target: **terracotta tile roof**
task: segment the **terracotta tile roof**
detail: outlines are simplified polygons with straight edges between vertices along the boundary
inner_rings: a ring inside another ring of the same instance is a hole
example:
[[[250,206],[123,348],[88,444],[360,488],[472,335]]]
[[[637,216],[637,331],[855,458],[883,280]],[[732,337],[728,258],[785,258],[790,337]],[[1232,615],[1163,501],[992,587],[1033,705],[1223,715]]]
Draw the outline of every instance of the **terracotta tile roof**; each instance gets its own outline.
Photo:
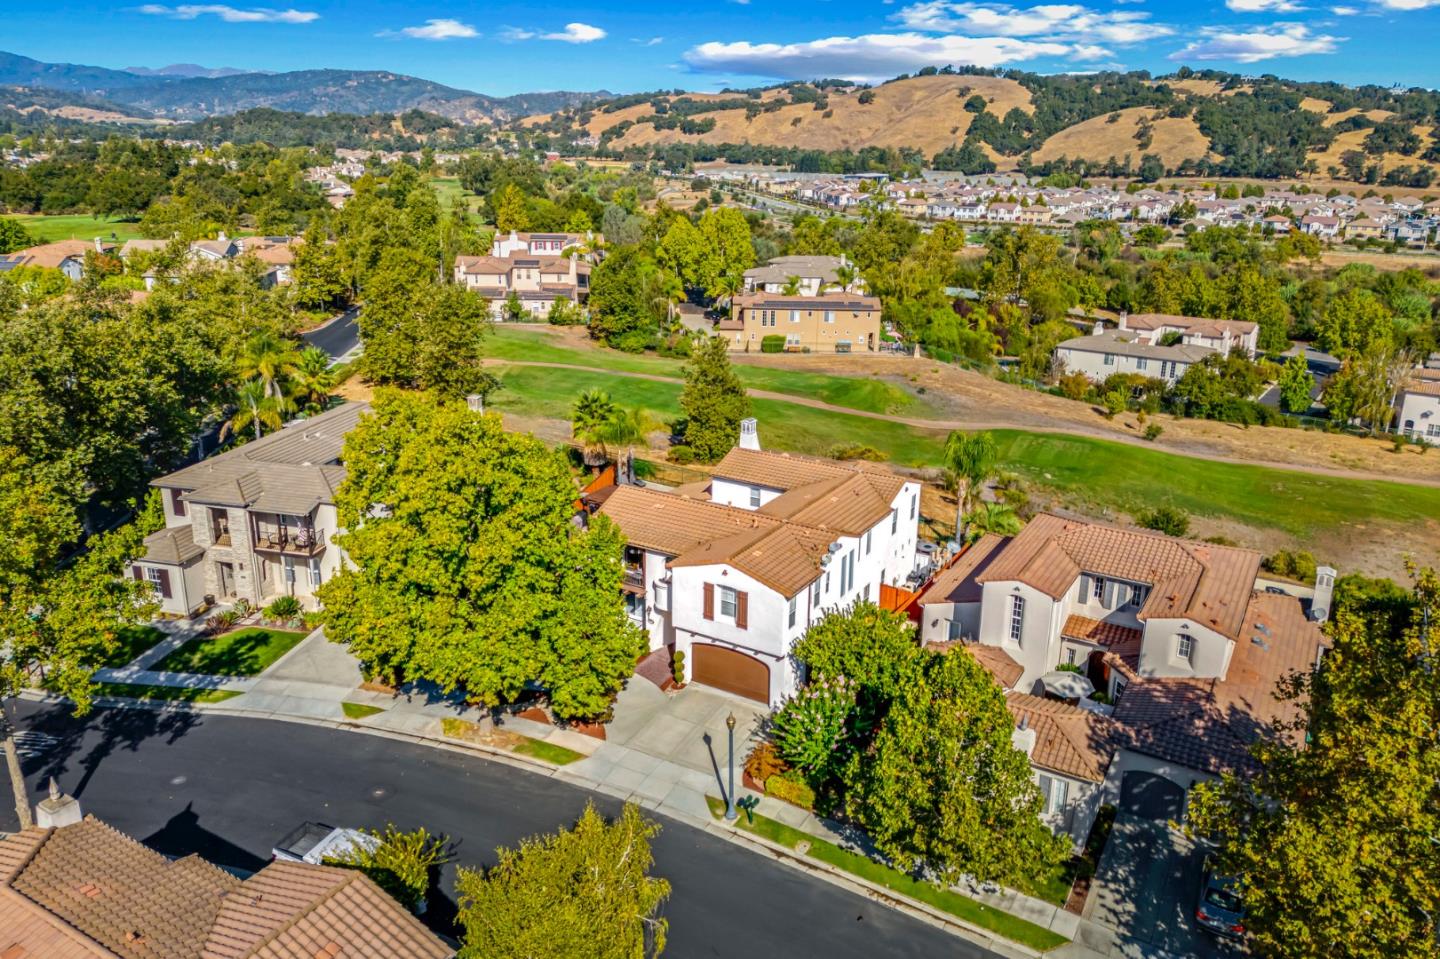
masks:
[[[1021,581],[1056,599],[1066,594],[1082,571],[1150,585],[1150,593],[1137,616],[1142,622],[1149,618],[1187,618],[1233,639],[1238,637],[1262,557],[1255,551],[1187,541],[1145,531],[1124,530],[1041,513],[1010,541],[1001,553],[978,578],[976,582]]]
[[[1012,689],[1023,674],[1025,668],[1000,647],[976,643],[964,644],[963,648],[982,666],[992,674],[1001,687],[1007,690]]]
[[[63,240],[15,251],[7,256],[22,265],[57,268],[67,259],[72,258],[83,260],[86,254],[96,250],[94,243],[81,240]],[[114,247],[110,244],[101,244],[107,252]]]
[[[1071,614],[1062,627],[1061,636],[1109,647],[1138,643],[1144,636],[1141,630]]]
[[[1134,330],[1153,330],[1167,326],[1185,329],[1203,327],[1218,328],[1229,327],[1233,333],[1247,333],[1257,328],[1257,323],[1249,321],[1221,320],[1216,319],[1152,313],[1129,314],[1126,318],[1126,328]]]
[[[1131,749],[1211,773],[1254,769],[1248,747],[1259,738],[1282,735],[1275,723],[1292,721],[1300,716],[1297,704],[1276,699],[1276,684],[1288,674],[1314,669],[1327,642],[1319,627],[1306,619],[1303,605],[1293,597],[1256,592],[1247,607],[1243,634],[1237,639],[1224,679],[1134,679],[1125,688],[1116,706],[1115,719],[1128,727]]]
[[[859,535],[872,528],[891,513],[893,500],[905,482],[899,476],[857,470],[841,477],[824,479],[788,490],[760,508],[759,512],[820,528],[832,530],[852,536]]]
[[[0,841],[0,956],[16,946],[15,959],[400,959],[449,959],[455,953],[360,872],[296,863],[272,863],[244,882],[194,856],[172,861],[89,816],[83,822],[57,829],[32,829]]]
[[[1016,721],[1035,731],[1037,741],[1029,759],[1033,765],[1084,781],[1102,782],[1115,750],[1122,740],[1121,732],[1109,717],[1059,701],[1020,693],[1006,693],[1007,706]]]
[[[948,566],[932,579],[922,592],[917,602],[922,606],[933,603],[968,603],[981,601],[982,589],[976,579],[999,554],[1001,547],[1008,542],[1007,538],[987,533],[955,557]]]

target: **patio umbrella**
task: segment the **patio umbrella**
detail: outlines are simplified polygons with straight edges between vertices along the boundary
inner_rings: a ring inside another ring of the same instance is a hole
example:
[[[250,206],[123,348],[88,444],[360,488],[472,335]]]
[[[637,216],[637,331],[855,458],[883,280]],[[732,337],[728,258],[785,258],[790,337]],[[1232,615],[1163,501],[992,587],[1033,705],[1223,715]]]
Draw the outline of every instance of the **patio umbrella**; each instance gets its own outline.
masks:
[[[1047,691],[1053,695],[1065,699],[1082,699],[1088,696],[1095,690],[1090,680],[1080,673],[1064,670],[1057,670],[1048,673],[1041,677],[1041,681]]]

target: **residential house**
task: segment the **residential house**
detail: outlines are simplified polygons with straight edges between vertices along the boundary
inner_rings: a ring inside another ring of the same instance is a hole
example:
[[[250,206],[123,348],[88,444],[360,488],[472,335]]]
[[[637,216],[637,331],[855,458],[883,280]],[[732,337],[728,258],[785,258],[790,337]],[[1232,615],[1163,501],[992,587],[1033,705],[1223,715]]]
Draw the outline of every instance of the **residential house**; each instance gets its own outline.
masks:
[[[0,256],[6,270],[29,266],[60,270],[69,280],[78,282],[84,275],[86,255],[92,252],[102,254],[111,252],[114,247],[97,239],[92,241],[68,240],[39,245]]]
[[[839,281],[838,272],[841,268],[855,269],[843,253],[839,256],[783,256],[774,258],[767,263],[747,270],[743,273],[744,293],[758,293],[783,294],[793,278],[798,280],[798,296],[814,297],[831,290],[863,293],[865,289],[864,280],[857,277],[846,289]]]
[[[1004,223],[1015,222],[1019,220],[1020,207],[1018,203],[1008,202],[993,202],[986,208],[986,220]]]
[[[1273,721],[1292,718],[1297,708],[1272,696],[1276,682],[1291,672],[1314,669],[1327,647],[1317,623],[1327,619],[1335,571],[1322,566],[1311,601],[1258,589],[1261,555],[1257,552],[1041,514],[1014,537],[984,536],[932,580],[917,602],[922,640],[928,645],[962,646],[995,676],[1026,736],[1017,736],[1047,790],[1047,820],[1081,843],[1101,802],[1150,818],[1183,818],[1189,788],[1228,771],[1254,769],[1247,747],[1261,736],[1278,735]],[[1052,691],[1075,679],[1075,669],[1114,704],[1113,709],[1085,697],[1064,699]]]
[[[1180,344],[1202,347],[1212,351],[1228,354],[1237,347],[1243,349],[1246,356],[1253,359],[1258,349],[1258,324],[1250,321],[1227,320],[1152,313],[1129,314],[1121,311],[1119,322],[1119,330],[1137,332],[1144,341],[1157,345],[1171,335],[1178,335]]]
[[[588,299],[591,264],[576,256],[533,256],[517,254],[509,257],[487,256],[457,256],[454,267],[455,282],[488,298],[492,316],[497,320],[505,318],[506,305],[512,294],[518,299],[525,313],[535,319],[546,319],[556,300],[581,305]]]
[[[614,521],[625,537],[626,595],[633,619],[649,633],[651,649],[684,653],[684,678],[774,705],[793,693],[801,680],[790,652],[795,641],[826,613],[859,600],[879,601],[881,587],[904,585],[916,568],[920,484],[874,465],[841,463],[761,450],[754,420],[743,422],[740,445],[725,456],[706,485],[670,491],[627,485],[610,487],[593,496],[587,506]]]
[[[1367,216],[1363,216],[1349,222],[1345,228],[1345,235],[1348,240],[1357,241],[1383,238],[1385,225],[1380,221]]]
[[[565,250],[586,246],[603,241],[603,237],[594,233],[583,234],[575,233],[539,233],[519,232],[511,230],[508,234],[497,233],[492,240],[491,256],[501,258],[519,256],[530,257],[559,257]]]
[[[1288,235],[1292,230],[1293,224],[1289,217],[1279,214],[1273,214],[1263,218],[1262,223],[1263,227],[1267,230],[1278,236]]]
[[[716,333],[725,338],[730,351],[759,352],[766,336],[784,336],[786,351],[845,353],[876,350],[879,346],[881,303],[877,297],[833,290],[810,296],[789,296],[760,292],[738,295],[733,298],[730,317],[717,324]]]
[[[1301,217],[1299,225],[1302,232],[1324,239],[1332,239],[1339,236],[1342,221],[1337,216],[1308,215]]]
[[[32,827],[0,839],[0,954],[9,959],[317,959],[382,956],[409,959],[451,959],[456,953],[361,871],[297,862],[271,862],[244,880],[192,854],[172,861],[93,817],[80,818],[77,805],[69,822],[47,828]]]
[[[1423,440],[1432,444],[1440,444],[1440,369],[1416,368],[1397,391],[1395,402],[1396,416],[1395,431],[1413,440]]]
[[[230,239],[224,231],[220,231],[216,239],[192,241],[189,245],[189,254],[194,261],[215,263],[229,260],[237,256],[240,251],[240,247],[235,240]]]
[[[1067,373],[1081,373],[1098,383],[1116,373],[1130,373],[1161,380],[1172,386],[1191,366],[1200,362],[1215,351],[1202,346],[1183,344],[1165,346],[1151,341],[1132,331],[1111,330],[1097,332],[1063,341],[1055,347],[1054,356]]]
[[[333,495],[346,474],[339,460],[344,436],[370,407],[353,402],[311,418],[295,421],[282,429],[152,481],[162,494],[166,527],[145,539],[146,553],[132,565],[132,576],[152,582],[163,612],[184,617],[211,603],[242,598],[261,606],[282,595],[294,596],[313,606],[315,590],[339,570],[344,555],[332,542],[339,529]]]
[[[1020,207],[1016,213],[1016,222],[1022,225],[1045,225],[1050,223],[1052,216],[1051,210],[1043,205],[1034,205],[1026,207]]]

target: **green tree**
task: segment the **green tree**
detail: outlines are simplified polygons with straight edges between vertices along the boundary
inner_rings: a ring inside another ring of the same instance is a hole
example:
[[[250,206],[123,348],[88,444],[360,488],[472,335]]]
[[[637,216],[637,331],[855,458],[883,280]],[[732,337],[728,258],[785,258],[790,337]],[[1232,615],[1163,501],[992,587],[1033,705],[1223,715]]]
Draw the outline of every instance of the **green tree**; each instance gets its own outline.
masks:
[[[590,314],[589,329],[591,336],[611,346],[618,346],[637,340],[643,345],[657,328],[657,322],[645,290],[647,272],[657,269],[656,264],[636,246],[615,248],[592,272],[588,305]]]
[[[707,291],[707,295],[716,296],[719,278],[728,274],[741,274],[755,264],[756,256],[749,225],[741,211],[727,206],[706,211],[701,217],[698,226],[706,246],[705,257],[700,266],[696,284]]]
[[[740,421],[750,415],[751,408],[748,393],[730,363],[726,341],[718,337],[709,337],[698,346],[684,368],[685,383],[679,402],[685,417],[685,442],[701,462],[716,462],[737,443]]]
[[[843,609],[831,612],[809,628],[795,644],[793,654],[809,671],[810,680],[847,678],[858,685],[858,703],[863,716],[876,717],[882,714],[904,685],[911,680],[921,658],[920,646],[913,626],[905,616],[897,612],[881,609],[875,602],[856,602]]]
[[[307,413],[311,414],[323,411],[330,399],[330,391],[335,387],[335,373],[331,370],[329,355],[322,349],[311,346],[301,350],[290,379],[291,399]]]
[[[239,435],[248,430],[253,430],[256,440],[262,438],[265,429],[278,430],[283,426],[284,419],[282,407],[276,398],[267,394],[264,383],[259,379],[244,381],[234,390],[234,406],[230,415],[222,425],[220,435],[222,439],[229,435]]]
[[[458,874],[459,924],[465,929],[460,959],[531,959],[540,955],[557,959],[645,959],[659,955],[665,947],[669,923],[657,914],[670,893],[669,882],[649,875],[654,860],[649,844],[661,829],[657,822],[645,819],[636,806],[627,803],[619,817],[607,823],[589,803],[573,829],[522,841],[517,849],[499,849],[499,862],[485,873],[462,868]]]
[[[505,185],[493,198],[496,228],[503,232],[518,231],[528,229],[529,220],[526,197],[517,185],[511,183]]]
[[[1137,525],[1175,537],[1183,537],[1189,532],[1190,518],[1182,509],[1168,505],[1162,505],[1157,507],[1140,512],[1136,517]]]
[[[843,769],[851,750],[851,722],[856,712],[858,685],[842,675],[832,678],[820,677],[804,686],[775,712],[771,721],[771,734],[780,754],[787,762],[809,774],[814,782],[824,782]]]
[[[292,271],[292,287],[296,300],[301,306],[322,310],[333,310],[343,305],[349,292],[345,283],[343,266],[335,245],[328,243],[323,231],[313,225],[303,236],[303,241],[296,246]]]
[[[27,231],[20,221],[5,217],[0,217],[0,254],[5,254],[28,248],[37,244],[35,237]]]
[[[986,431],[968,434],[961,431],[952,431],[947,438],[942,454],[948,476],[957,491],[956,540],[963,540],[965,533],[965,518],[979,503],[984,483],[993,476],[998,463],[998,447],[992,434]]]
[[[1013,722],[1000,689],[988,672],[962,648],[946,653],[925,653],[923,669],[902,686],[878,728],[869,753],[850,762],[845,808],[895,866],[908,871],[928,868],[949,884],[965,873],[982,880],[1012,883],[1062,860],[1068,844],[1050,832],[1039,818],[1042,801],[1025,754],[1012,745]]]
[[[492,705],[513,699],[532,681],[547,690],[554,713],[565,718],[601,716],[647,646],[644,634],[627,619],[620,593],[622,537],[602,516],[580,531],[571,523],[576,489],[563,456],[528,435],[505,432],[497,415],[482,415],[427,395],[382,393],[373,410],[345,439],[346,479],[336,497],[341,525],[349,531],[337,540],[354,563],[320,588],[328,636],[349,646],[371,675],[398,681],[432,680],[446,690],[462,689],[469,700]]]
[[[399,830],[394,824],[387,824],[383,831],[369,830],[364,832],[373,842],[352,844],[341,856],[326,859],[324,864],[355,869],[365,874],[390,896],[413,912],[424,902],[440,867],[451,859],[448,837],[432,835],[422,827],[410,832]]]
[[[265,396],[274,399],[282,412],[288,409],[287,389],[289,378],[295,374],[299,360],[299,354],[293,341],[285,340],[269,329],[262,329],[248,339],[237,360],[237,376],[243,380],[255,380],[262,384]]]
[[[1332,645],[1318,671],[1290,676],[1279,685],[1278,696],[1302,711],[1301,717],[1253,746],[1260,773],[1254,776],[1227,775],[1220,783],[1203,783],[1192,792],[1191,828],[1221,842],[1219,869],[1239,880],[1252,949],[1278,959],[1321,959],[1340,955],[1357,959],[1421,959],[1438,956],[1437,919],[1440,915],[1440,857],[1435,856],[1440,827],[1440,677],[1433,664],[1440,640],[1440,584],[1434,570],[1413,571],[1416,586],[1408,596],[1389,587],[1350,594],[1337,586],[1332,622],[1325,628]]]
[[[1392,323],[1390,311],[1374,293],[1367,289],[1351,288],[1331,298],[1316,325],[1317,343],[1322,350],[1342,358],[1364,351],[1370,344],[1378,340],[1389,341],[1392,337]]]
[[[965,516],[965,539],[967,543],[975,541],[985,534],[994,534],[1002,536],[1012,536],[1020,532],[1023,527],[1023,520],[1011,505],[1001,503],[980,503],[976,508]]]
[[[687,287],[695,288],[702,287],[708,256],[706,238],[687,217],[679,216],[673,218],[656,250],[656,260],[680,278]]]
[[[1303,354],[1299,353],[1289,359],[1283,368],[1278,383],[1281,403],[1286,411],[1293,414],[1304,414],[1310,407],[1314,380],[1308,369],[1308,365]]]

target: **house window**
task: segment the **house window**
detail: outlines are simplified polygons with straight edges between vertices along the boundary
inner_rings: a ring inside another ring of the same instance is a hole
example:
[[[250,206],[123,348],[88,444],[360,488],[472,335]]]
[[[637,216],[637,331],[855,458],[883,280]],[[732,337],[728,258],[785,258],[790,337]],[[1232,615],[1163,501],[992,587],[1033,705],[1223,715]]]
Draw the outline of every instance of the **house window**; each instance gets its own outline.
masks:
[[[792,628],[796,625],[797,613],[797,602],[798,596],[792,596],[789,600],[787,618],[787,628]]]
[[[1148,359],[1141,357],[1143,358],[1137,358],[1136,363],[1136,367],[1138,371],[1146,371],[1148,364]]]
[[[293,557],[283,556],[284,581],[293,585],[296,579],[296,571]]]
[[[1038,782],[1044,801],[1044,813],[1048,815],[1063,813],[1068,797],[1068,781],[1060,778],[1041,774],[1038,778]]]
[[[1076,665],[1076,650],[1072,647],[1066,647],[1066,665]]]
[[[798,323],[800,320],[800,311],[796,310],[790,310],[790,323]]]
[[[319,558],[311,558],[308,563],[309,581],[312,588],[321,585],[321,566]]]
[[[1177,659],[1186,662],[1190,662],[1193,651],[1193,637],[1183,634],[1176,635],[1176,645],[1175,650]]]
[[[1142,606],[1148,597],[1150,587],[1143,584],[1139,584],[1131,587],[1127,608],[1133,608],[1137,609]]]
[[[909,519],[916,519],[917,496],[918,495],[912,494],[910,504]]]
[[[810,603],[812,610],[819,606],[822,586],[822,579],[817,579],[811,588]]]
[[[751,487],[749,491],[749,500],[751,508],[758,508],[761,504],[761,490],[757,487]]]
[[[182,498],[183,494],[181,490],[171,488],[170,493],[173,514],[178,517],[182,517],[186,516],[186,503]]]
[[[1113,366],[1115,362],[1115,358],[1113,354],[1106,353],[1103,358],[1103,365],[1108,366]]]
[[[867,532],[865,538],[865,555],[870,555],[872,547],[873,535],[873,530]]]
[[[718,589],[720,600],[720,615],[735,618],[737,611],[737,607],[736,590],[732,588],[719,585]]]
[[[1092,578],[1092,601],[1103,605],[1103,600],[1104,580],[1098,577]]]
[[[1009,639],[1018,645],[1021,641],[1023,633],[1025,602],[1024,596],[1012,595],[1011,600],[1009,627]]]
[[[152,567],[143,567],[145,579],[152,584],[158,593],[161,583],[161,575],[159,569]]]
[[[892,535],[896,535],[898,528],[898,511],[892,508],[891,513],[892,524],[891,525],[891,531]]]

